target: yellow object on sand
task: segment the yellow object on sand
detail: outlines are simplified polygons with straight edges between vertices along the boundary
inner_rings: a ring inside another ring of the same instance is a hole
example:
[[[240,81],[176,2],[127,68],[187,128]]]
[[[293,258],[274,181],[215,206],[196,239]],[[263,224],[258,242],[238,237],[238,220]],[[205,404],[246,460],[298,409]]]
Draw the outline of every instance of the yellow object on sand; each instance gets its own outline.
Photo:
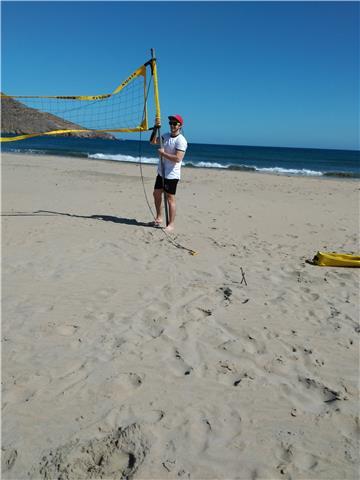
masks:
[[[360,255],[338,253],[318,252],[313,259],[313,264],[320,266],[348,267],[360,267]]]

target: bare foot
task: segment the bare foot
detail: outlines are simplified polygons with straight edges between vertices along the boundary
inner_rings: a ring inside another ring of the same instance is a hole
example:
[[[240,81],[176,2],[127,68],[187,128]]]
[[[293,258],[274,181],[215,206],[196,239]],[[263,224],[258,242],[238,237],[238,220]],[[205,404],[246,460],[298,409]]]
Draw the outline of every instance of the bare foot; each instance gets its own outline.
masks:
[[[164,229],[165,232],[170,233],[174,231],[174,226],[170,224]]]
[[[162,221],[161,217],[160,219],[155,219],[155,221],[150,222],[149,225],[155,227],[161,227]]]

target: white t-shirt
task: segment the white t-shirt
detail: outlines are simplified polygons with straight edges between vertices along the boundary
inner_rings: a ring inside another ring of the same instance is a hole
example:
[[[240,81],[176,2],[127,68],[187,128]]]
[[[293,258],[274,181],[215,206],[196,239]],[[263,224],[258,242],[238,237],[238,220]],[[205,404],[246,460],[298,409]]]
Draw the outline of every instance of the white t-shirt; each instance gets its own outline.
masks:
[[[185,138],[182,134],[177,135],[176,137],[172,137],[170,133],[163,134],[163,147],[165,152],[176,156],[176,151],[179,150],[185,152],[187,148],[187,142]],[[162,160],[164,164],[165,170],[165,178],[170,179],[180,179],[181,173],[181,162],[173,162],[163,157]],[[162,176],[162,171],[161,160],[159,160],[157,173]]]

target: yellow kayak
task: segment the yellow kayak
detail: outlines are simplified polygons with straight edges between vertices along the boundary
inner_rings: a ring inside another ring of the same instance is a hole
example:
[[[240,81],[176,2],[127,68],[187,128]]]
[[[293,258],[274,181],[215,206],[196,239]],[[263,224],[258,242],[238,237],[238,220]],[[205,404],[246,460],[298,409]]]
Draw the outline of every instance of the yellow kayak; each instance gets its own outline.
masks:
[[[360,267],[360,255],[338,253],[318,252],[313,259],[313,265],[323,266],[346,267]]]

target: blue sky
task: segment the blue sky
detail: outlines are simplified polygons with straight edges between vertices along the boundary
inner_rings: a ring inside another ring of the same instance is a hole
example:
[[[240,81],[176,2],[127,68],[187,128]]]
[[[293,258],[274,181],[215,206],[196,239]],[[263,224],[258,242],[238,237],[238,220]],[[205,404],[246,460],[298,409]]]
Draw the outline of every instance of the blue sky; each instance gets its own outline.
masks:
[[[72,2],[2,2],[2,91],[11,94],[45,94],[65,95],[106,93],[113,90],[126,76],[150,57],[150,48],[155,47],[158,60],[160,96],[164,128],[169,113],[179,113],[185,118],[185,134],[192,143],[359,149],[359,3],[355,2]]]

